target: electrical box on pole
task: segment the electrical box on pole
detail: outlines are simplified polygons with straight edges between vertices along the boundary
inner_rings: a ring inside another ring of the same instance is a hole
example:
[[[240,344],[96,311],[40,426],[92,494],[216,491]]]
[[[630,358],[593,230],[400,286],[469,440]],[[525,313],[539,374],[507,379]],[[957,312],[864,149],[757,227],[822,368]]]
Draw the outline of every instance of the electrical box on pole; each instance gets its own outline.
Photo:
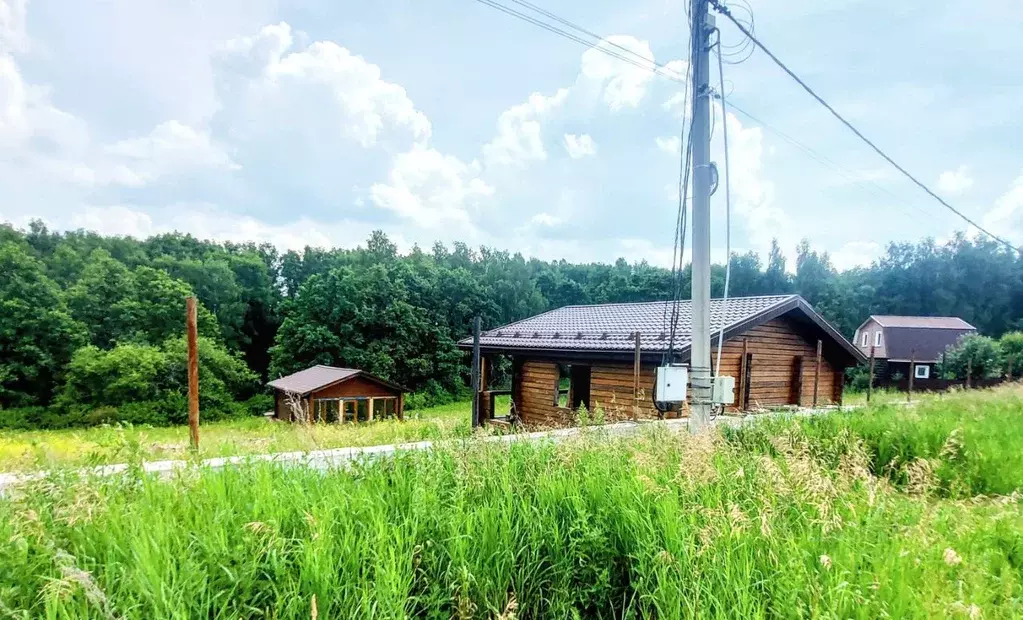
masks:
[[[656,369],[654,400],[659,403],[667,403],[676,404],[684,402],[687,396],[688,369],[685,365],[671,365],[661,366]]]

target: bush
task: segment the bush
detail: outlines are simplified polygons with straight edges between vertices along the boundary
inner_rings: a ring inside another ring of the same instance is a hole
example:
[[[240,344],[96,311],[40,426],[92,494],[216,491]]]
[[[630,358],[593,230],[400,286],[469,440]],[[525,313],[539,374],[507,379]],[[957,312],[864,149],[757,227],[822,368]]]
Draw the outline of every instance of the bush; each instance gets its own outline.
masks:
[[[167,340],[161,347],[136,343],[121,343],[108,351],[88,345],[76,351],[67,370],[65,383],[53,407],[4,415],[0,424],[10,428],[52,428],[120,422],[149,425],[181,424],[187,422],[187,345],[183,337]],[[200,337],[199,346],[201,415],[204,421],[244,416],[261,407],[270,408],[267,395],[255,401],[259,378],[240,359],[212,340]],[[254,402],[238,402],[252,398]]]
[[[947,348],[940,370],[942,376],[952,375],[957,378],[966,378],[969,370],[970,378],[996,378],[1001,376],[1003,365],[1003,356],[999,342],[989,337],[976,334],[971,334],[963,337],[954,345]]]

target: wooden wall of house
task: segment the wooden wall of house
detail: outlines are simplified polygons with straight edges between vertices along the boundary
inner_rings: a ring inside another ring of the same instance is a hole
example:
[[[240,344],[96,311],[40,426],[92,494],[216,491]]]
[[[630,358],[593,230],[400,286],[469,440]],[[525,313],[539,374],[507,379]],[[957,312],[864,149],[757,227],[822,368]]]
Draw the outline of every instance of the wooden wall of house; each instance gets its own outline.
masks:
[[[722,353],[721,373],[736,377],[736,400],[738,404],[743,383],[740,379],[741,361],[744,349],[751,357],[749,399],[747,408],[772,407],[795,404],[810,407],[813,403],[813,391],[816,362],[816,342],[787,320],[779,318],[760,325],[725,343]],[[639,397],[634,399],[634,368],[631,363],[599,362],[591,363],[590,409],[602,409],[606,422],[635,418],[653,419],[658,416],[652,402],[655,364],[645,364],[641,367]],[[555,391],[559,378],[558,363],[548,360],[520,358],[516,360],[516,372],[513,382],[513,402],[524,423],[537,426],[561,426],[575,423],[573,410],[555,405]],[[837,368],[822,356],[817,388],[819,405],[840,404],[843,385],[843,368]],[[585,363],[577,360],[568,363],[576,364]]]
[[[360,376],[356,376],[343,382],[332,385],[312,393],[313,398],[376,397],[397,396],[399,392],[388,387]]]

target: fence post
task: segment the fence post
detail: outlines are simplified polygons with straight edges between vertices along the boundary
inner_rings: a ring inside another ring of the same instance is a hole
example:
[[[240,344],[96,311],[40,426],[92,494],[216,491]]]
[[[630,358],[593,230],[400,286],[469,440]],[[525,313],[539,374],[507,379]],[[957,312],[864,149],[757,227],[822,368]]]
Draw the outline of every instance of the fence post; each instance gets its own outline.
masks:
[[[188,296],[186,300],[186,325],[188,358],[187,356],[188,398],[188,418],[190,434],[190,444],[192,449],[197,451],[199,447],[199,391],[197,325],[197,299],[193,296]]]
[[[973,368],[972,360],[972,356],[968,358],[968,364],[966,382],[966,388],[968,389],[972,388],[972,366]]]
[[[907,393],[907,402],[911,402],[915,376],[915,350],[911,352],[911,358],[909,368],[908,388]]]
[[[1013,360],[1013,356],[1009,354],[1007,361],[1007,382],[1011,382],[1012,380]]]
[[[869,404],[871,400],[874,376],[875,352],[875,347],[872,345],[870,349],[868,379],[867,402]]]

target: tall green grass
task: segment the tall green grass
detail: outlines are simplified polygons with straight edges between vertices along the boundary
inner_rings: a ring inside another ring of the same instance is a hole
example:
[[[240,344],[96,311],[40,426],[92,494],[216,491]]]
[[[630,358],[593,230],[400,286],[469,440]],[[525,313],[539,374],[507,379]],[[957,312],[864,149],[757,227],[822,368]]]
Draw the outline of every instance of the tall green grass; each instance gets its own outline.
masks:
[[[1015,497],[953,501],[932,495],[925,484],[909,492],[872,473],[872,448],[850,431],[841,450],[820,451],[814,440],[782,435],[767,437],[771,452],[713,434],[691,439],[654,427],[642,436],[613,441],[595,429],[568,443],[487,444],[474,441],[428,453],[409,453],[328,473],[263,465],[216,472],[189,471],[170,481],[135,475],[117,479],[44,481],[0,504],[0,616],[36,618],[311,618],[314,604],[319,618],[586,618],[967,617],[1008,618],[1023,615],[1023,507]]]
[[[944,497],[967,497],[983,494],[1009,494],[1023,487],[1023,387],[1012,386],[997,389],[961,392],[932,397],[911,407],[883,405],[832,415],[764,420],[728,433],[729,438],[746,449],[761,452],[774,452],[779,441],[804,443],[812,447],[813,454],[833,467],[858,439],[867,451],[870,469],[874,475],[884,476],[901,486],[918,484],[922,476],[931,480]]]
[[[368,446],[467,436],[471,434],[469,402],[460,402],[408,412],[405,421],[383,420],[371,423],[302,425],[269,421],[261,417],[254,417],[209,423],[200,425],[200,457],[205,458],[276,452],[301,451],[331,448]],[[191,458],[188,431],[186,426],[164,427],[114,425],[85,428],[35,431],[0,431],[0,471],[21,471],[123,463],[139,453],[146,460],[181,459]],[[507,397],[500,397],[497,408],[508,409]]]

